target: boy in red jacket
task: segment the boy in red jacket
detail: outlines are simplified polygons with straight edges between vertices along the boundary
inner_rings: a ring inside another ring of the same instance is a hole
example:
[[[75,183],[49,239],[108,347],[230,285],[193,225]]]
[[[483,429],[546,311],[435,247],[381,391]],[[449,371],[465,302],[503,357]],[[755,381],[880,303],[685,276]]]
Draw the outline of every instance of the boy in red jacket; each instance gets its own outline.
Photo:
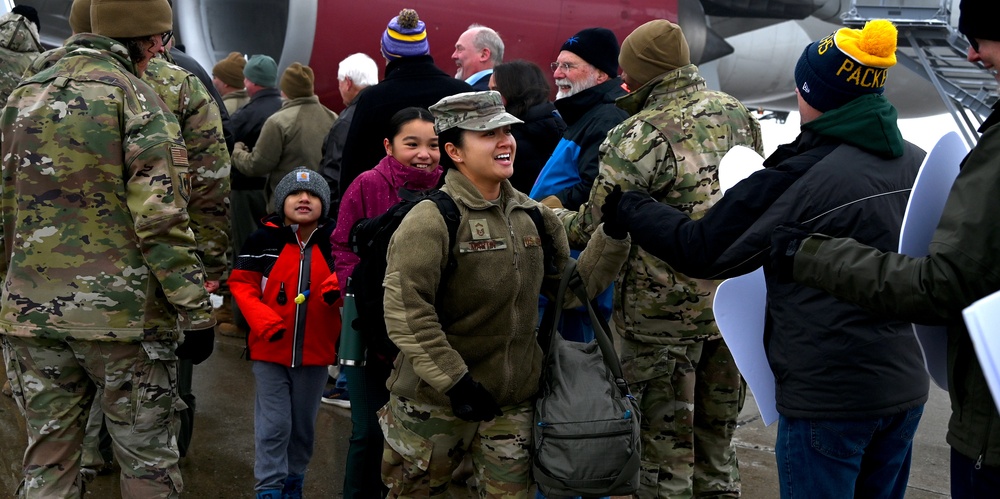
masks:
[[[286,175],[276,187],[273,198],[273,214],[263,221],[263,227],[254,232],[244,245],[229,279],[231,291],[251,327],[247,341],[255,379],[255,488],[258,498],[301,498],[305,469],[313,452],[314,426],[323,389],[327,379],[327,366],[336,361],[336,343],[340,333],[339,290],[333,268],[329,240],[334,224],[327,217],[329,202],[329,187],[320,174],[300,167]]]

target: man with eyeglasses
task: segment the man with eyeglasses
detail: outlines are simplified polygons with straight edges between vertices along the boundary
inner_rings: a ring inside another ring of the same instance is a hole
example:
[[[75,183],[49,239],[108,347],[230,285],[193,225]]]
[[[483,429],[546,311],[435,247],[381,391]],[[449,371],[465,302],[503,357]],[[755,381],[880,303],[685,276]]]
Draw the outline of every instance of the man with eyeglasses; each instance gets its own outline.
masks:
[[[177,359],[201,363],[214,349],[214,322],[196,239],[189,226],[188,201],[191,195],[187,153],[178,122],[146,82],[139,78],[163,48],[163,33],[171,29],[172,15],[168,0],[94,0],[88,11],[91,32],[80,32],[65,43],[63,55],[23,82],[12,94],[1,117],[3,176],[0,216],[4,252],[0,267],[0,330],[6,370],[29,435],[18,497],[81,497],[84,493],[80,470],[80,444],[91,404],[101,404],[121,467],[122,497],[176,497],[183,488],[176,440],[177,408],[184,406],[177,392]]]
[[[582,30],[565,41],[555,62],[550,65],[557,88],[555,106],[568,127],[549,159],[542,169],[529,196],[551,207],[563,207],[574,211],[586,200],[598,171],[598,149],[609,131],[628,116],[614,105],[615,99],[626,94],[618,74],[619,43],[613,32],[605,28],[595,27]]]

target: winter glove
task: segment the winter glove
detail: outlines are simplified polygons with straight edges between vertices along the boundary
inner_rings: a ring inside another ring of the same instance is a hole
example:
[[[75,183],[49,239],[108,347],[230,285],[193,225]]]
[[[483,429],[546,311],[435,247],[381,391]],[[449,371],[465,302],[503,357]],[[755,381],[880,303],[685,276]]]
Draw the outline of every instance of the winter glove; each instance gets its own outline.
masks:
[[[206,360],[212,353],[214,349],[215,331],[213,326],[208,328],[195,330],[187,330],[183,332],[184,336],[184,342],[176,348],[175,352],[178,358],[191,360],[193,364],[199,364]]]
[[[770,265],[773,277],[779,282],[791,282],[793,278],[794,255],[798,250],[801,242],[810,235],[800,223],[790,225],[780,225],[773,230],[771,238]]]
[[[446,393],[450,397],[453,413],[460,419],[471,422],[492,421],[496,415],[500,417],[503,413],[492,395],[480,384],[471,378],[470,374],[466,373],[455,386]]]
[[[610,237],[620,240],[625,239],[628,235],[628,228],[618,220],[618,208],[623,195],[622,189],[619,185],[615,185],[611,193],[605,198],[604,203],[601,207],[601,222],[604,226],[604,232]]]

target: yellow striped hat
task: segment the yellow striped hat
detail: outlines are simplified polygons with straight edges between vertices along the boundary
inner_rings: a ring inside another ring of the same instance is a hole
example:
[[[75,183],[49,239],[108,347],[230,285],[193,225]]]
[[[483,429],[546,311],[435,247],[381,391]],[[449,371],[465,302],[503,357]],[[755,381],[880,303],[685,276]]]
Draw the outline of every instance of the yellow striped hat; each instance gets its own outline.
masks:
[[[381,39],[381,51],[384,57],[390,61],[403,57],[418,56],[429,54],[429,45],[424,21],[419,20],[417,12],[412,9],[403,9],[398,16],[394,17],[389,23]]]

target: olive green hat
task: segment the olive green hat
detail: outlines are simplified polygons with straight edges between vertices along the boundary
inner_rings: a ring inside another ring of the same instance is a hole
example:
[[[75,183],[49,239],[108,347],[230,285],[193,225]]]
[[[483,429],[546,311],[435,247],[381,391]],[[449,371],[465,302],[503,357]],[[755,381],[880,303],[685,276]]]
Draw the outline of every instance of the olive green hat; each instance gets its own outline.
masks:
[[[135,38],[161,34],[172,30],[172,10],[168,0],[93,0],[90,12],[90,22],[93,33],[112,38]]]

